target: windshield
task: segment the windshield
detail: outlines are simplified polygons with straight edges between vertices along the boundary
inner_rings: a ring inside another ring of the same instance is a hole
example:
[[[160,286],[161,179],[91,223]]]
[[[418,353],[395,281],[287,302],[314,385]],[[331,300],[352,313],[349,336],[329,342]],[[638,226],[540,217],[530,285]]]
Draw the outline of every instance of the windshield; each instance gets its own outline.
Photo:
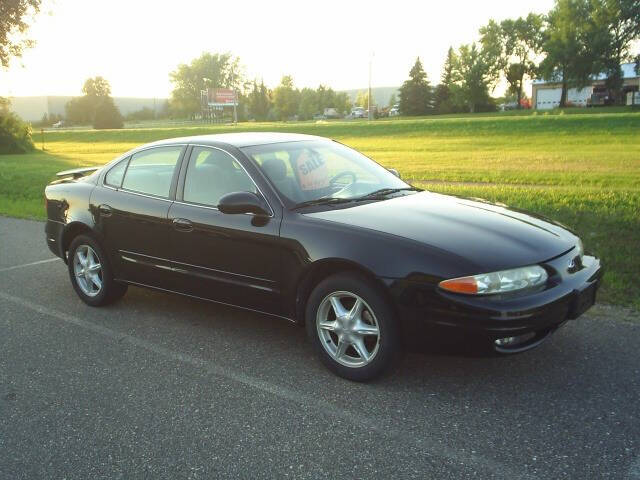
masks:
[[[360,153],[339,143],[328,140],[314,140],[277,143],[242,148],[243,152],[256,162],[281,195],[295,205],[322,199],[355,199],[383,190],[408,189],[410,186],[383,167]]]

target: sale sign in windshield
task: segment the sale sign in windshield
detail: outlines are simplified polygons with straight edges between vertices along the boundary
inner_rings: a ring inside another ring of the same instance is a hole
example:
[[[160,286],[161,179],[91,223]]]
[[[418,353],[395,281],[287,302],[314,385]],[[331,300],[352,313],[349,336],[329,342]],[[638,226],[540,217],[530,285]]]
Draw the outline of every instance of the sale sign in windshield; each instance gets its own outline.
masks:
[[[325,160],[321,156],[316,153],[312,153],[307,149],[303,149],[296,159],[296,167],[301,190],[315,190],[329,186],[329,175]]]

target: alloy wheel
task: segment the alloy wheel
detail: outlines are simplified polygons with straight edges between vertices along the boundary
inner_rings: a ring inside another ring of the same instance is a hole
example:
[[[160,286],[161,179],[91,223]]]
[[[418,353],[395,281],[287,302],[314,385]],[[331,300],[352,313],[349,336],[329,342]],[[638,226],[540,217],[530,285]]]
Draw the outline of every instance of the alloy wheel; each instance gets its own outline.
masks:
[[[362,367],[369,364],[374,358],[379,350],[380,340],[380,331],[377,319],[371,307],[360,297],[353,293],[345,291],[337,291],[326,296],[320,304],[317,312],[316,323],[317,331],[323,347],[332,359],[341,364],[348,367]]]
[[[89,245],[83,244],[76,248],[73,260],[73,266],[77,284],[85,295],[93,297],[99,294],[102,289],[103,278],[102,273],[102,269],[98,255]]]

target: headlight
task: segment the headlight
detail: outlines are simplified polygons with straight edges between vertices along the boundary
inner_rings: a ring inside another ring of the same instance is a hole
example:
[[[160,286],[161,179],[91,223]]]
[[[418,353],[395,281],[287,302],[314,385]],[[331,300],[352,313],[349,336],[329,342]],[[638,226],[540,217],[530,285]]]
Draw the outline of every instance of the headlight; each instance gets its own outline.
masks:
[[[471,276],[451,279],[440,282],[439,286],[445,290],[457,293],[476,295],[505,293],[527,289],[542,285],[547,281],[548,275],[545,269],[537,265]]]

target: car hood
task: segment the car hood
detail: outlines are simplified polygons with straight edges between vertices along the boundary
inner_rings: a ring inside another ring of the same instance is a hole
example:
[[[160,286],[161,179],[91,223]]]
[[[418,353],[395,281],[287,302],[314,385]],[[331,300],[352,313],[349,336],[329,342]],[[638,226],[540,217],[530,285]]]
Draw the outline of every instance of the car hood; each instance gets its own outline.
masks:
[[[425,192],[369,203],[358,204],[348,208],[342,208],[305,214],[310,217],[373,230],[409,239],[465,259],[484,272],[493,271],[538,263],[565,253],[576,245],[577,237],[565,228],[544,218],[506,207],[478,200]]]

